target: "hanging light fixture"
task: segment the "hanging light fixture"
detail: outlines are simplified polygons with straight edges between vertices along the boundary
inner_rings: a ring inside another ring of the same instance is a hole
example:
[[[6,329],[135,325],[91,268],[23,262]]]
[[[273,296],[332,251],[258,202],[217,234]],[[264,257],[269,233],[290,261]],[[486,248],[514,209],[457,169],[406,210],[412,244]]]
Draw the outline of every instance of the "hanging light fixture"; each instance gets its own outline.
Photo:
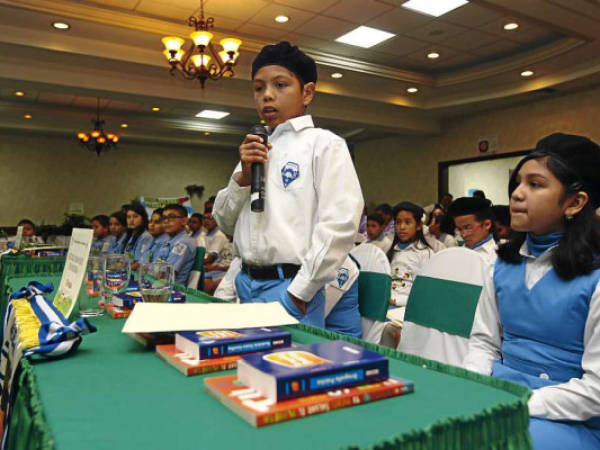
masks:
[[[239,48],[243,41],[236,38],[224,38],[219,43],[223,49],[217,52],[212,43],[213,33],[209,32],[214,28],[214,17],[205,18],[203,5],[204,1],[200,0],[200,17],[192,16],[188,18],[188,25],[196,30],[190,34],[192,42],[187,52],[181,48],[185,45],[184,39],[174,36],[169,36],[162,38],[165,49],[163,53],[171,66],[171,71],[172,76],[176,71],[181,73],[185,79],[198,79],[203,89],[207,79],[218,80],[224,77],[230,77],[234,75],[233,68],[239,57]]]
[[[115,147],[119,140],[119,136],[113,133],[105,133],[103,128],[105,121],[100,119],[99,113],[100,111],[100,100],[98,97],[97,104],[97,115],[96,119],[92,119],[93,128],[89,133],[79,132],[77,136],[79,143],[90,151],[96,152],[99,157],[101,152],[105,152]]]

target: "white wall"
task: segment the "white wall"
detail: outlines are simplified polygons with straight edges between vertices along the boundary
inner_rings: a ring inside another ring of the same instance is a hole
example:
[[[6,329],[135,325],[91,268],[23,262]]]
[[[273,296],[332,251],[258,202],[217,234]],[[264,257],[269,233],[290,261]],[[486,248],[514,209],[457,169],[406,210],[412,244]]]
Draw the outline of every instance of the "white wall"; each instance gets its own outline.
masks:
[[[85,215],[110,214],[139,195],[173,197],[185,195],[185,186],[193,184],[205,186],[204,198],[193,202],[194,208],[199,209],[207,197],[225,187],[239,157],[237,149],[182,146],[145,144],[123,141],[118,148],[99,157],[79,146],[74,137],[36,134],[22,134],[0,131],[0,226],[14,226],[20,218],[29,218],[38,224],[43,221],[47,224],[61,223],[70,203],[83,203]]]

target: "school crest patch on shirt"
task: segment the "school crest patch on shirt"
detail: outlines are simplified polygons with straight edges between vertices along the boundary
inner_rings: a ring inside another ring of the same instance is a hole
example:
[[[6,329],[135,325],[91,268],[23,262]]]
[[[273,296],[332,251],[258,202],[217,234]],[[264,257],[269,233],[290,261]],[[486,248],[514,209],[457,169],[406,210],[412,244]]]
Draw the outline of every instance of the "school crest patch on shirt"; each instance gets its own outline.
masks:
[[[288,162],[281,168],[282,180],[285,188],[300,176],[299,165],[294,162]]]
[[[178,243],[173,249],[173,253],[178,256],[181,256],[185,254],[187,248],[185,244],[181,243]]]
[[[338,271],[337,278],[338,285],[340,288],[348,281],[349,277],[349,272],[348,270],[344,268],[340,268]]]

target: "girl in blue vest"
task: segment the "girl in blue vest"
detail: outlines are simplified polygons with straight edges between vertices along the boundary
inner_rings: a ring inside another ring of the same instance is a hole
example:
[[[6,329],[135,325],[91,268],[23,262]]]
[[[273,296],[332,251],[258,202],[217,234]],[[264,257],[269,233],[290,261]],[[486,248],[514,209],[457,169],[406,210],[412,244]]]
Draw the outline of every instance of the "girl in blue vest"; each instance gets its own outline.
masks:
[[[140,262],[144,262],[143,257],[152,244],[153,238],[151,234],[147,231],[148,221],[147,213],[144,207],[138,203],[134,203],[126,207],[127,226],[128,226],[126,243],[124,248],[124,252],[129,258],[131,262],[131,270],[138,270]]]
[[[535,150],[519,162],[509,182],[511,226],[518,233],[499,249],[497,262],[484,286],[472,330],[465,366],[469,369],[523,385],[533,390],[529,403],[531,438],[535,449],[600,449],[600,287],[600,238],[595,220],[595,209],[600,206],[600,147],[588,139],[580,136],[554,134],[539,141]]]

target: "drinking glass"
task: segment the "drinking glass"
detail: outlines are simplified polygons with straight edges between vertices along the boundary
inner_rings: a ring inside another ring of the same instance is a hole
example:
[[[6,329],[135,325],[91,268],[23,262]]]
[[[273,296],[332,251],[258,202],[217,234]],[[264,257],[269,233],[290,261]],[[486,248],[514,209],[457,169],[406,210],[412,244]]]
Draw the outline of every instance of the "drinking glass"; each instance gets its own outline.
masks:
[[[119,254],[109,254],[105,256],[104,296],[106,302],[110,302],[112,296],[124,292],[129,284],[131,272],[130,265],[130,261],[127,255]]]
[[[171,295],[171,291],[174,280],[174,269],[172,264],[159,261],[153,263],[141,264],[139,271],[139,276],[138,280],[141,294],[144,302],[168,302]]]
[[[87,266],[84,278],[84,285],[79,294],[79,314],[83,317],[88,317],[99,316],[105,313],[102,307],[103,300],[102,293],[103,282],[105,270],[105,260],[103,257],[89,256]]]

